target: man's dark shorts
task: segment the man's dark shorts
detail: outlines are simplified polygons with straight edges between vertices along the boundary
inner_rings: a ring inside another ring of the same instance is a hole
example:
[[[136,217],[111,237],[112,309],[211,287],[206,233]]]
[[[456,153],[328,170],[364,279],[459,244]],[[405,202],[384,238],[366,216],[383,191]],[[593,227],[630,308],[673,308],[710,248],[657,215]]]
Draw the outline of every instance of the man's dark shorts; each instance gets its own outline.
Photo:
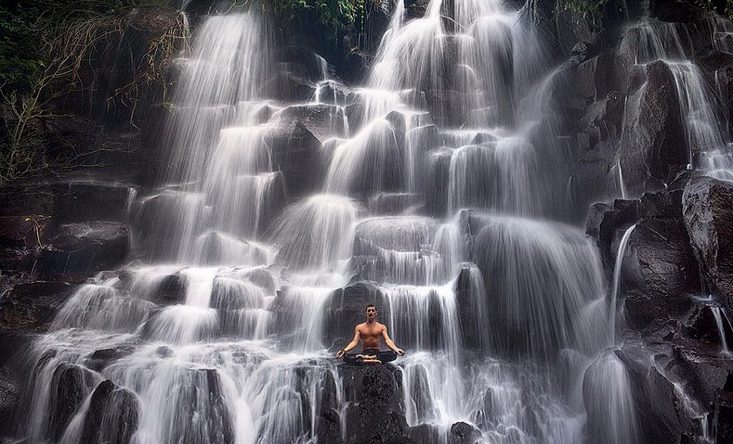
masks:
[[[364,364],[362,355],[372,356],[376,356],[378,360],[384,363],[391,362],[395,360],[398,356],[396,352],[390,350],[388,351],[381,351],[377,349],[365,349],[358,353],[348,353],[344,355],[343,359],[346,364],[355,365],[359,365]]]

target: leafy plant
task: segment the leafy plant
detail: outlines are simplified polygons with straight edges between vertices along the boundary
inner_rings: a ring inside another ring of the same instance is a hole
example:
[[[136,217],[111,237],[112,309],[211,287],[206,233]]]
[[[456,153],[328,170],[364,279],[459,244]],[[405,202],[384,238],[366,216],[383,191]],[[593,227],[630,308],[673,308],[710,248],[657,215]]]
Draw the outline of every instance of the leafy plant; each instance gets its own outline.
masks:
[[[79,0],[75,2],[60,0],[21,1],[11,6],[0,6],[0,113],[5,131],[0,134],[0,185],[32,174],[47,167],[46,163],[58,160],[44,158],[42,126],[45,120],[58,115],[53,105],[57,99],[67,94],[84,88],[81,73],[88,68],[98,48],[122,36],[126,26],[126,14],[137,6],[158,6],[165,4],[165,0]],[[160,82],[163,86],[165,101],[164,65],[170,61],[179,46],[180,40],[185,40],[183,19],[151,42],[140,67],[136,66],[133,81],[115,91],[110,99],[124,102],[134,110],[136,97],[140,89],[153,82]]]

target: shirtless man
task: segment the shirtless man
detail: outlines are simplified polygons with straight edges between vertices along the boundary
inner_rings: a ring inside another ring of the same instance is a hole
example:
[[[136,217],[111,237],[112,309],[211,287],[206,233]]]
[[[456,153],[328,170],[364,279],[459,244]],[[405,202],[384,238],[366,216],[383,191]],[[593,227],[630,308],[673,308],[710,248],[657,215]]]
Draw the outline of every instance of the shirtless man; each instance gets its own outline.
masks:
[[[336,354],[337,359],[343,358],[345,363],[352,364],[378,364],[395,360],[398,356],[403,356],[405,351],[397,347],[388,335],[386,326],[377,321],[377,309],[375,305],[370,304],[366,306],[366,322],[359,324],[355,327],[354,337],[350,343]],[[355,348],[361,341],[362,349],[361,354],[346,353]],[[380,351],[379,347],[382,338],[390,351]]]

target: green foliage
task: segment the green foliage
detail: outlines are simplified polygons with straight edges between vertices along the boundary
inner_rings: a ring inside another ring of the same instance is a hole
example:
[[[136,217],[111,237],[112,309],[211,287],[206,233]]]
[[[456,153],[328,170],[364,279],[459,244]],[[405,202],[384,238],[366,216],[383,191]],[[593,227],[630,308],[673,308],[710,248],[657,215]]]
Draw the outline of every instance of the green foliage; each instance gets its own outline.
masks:
[[[18,0],[0,4],[0,123],[0,184],[31,175],[57,162],[43,152],[43,121],[56,115],[55,100],[81,88],[80,72],[89,67],[98,48],[121,36],[125,26],[124,17],[133,7],[167,5],[167,0]],[[171,29],[150,44],[142,66],[131,84],[114,93],[121,100],[133,98],[140,87],[150,82],[162,80],[161,64],[172,58],[177,40],[181,38],[179,29]]]
[[[588,18],[593,22],[596,22],[600,19],[603,8],[608,2],[608,0],[562,0],[562,4],[565,9]]]
[[[695,3],[699,6],[704,8],[708,10],[714,11],[721,15],[725,16],[730,19],[733,19],[733,0],[695,0]]]
[[[363,9],[365,0],[274,0],[273,5],[273,9],[276,14],[289,19],[293,19],[301,15],[311,12],[315,12],[319,18],[319,24],[333,31],[338,31],[343,29],[354,23],[358,16],[359,12]]]

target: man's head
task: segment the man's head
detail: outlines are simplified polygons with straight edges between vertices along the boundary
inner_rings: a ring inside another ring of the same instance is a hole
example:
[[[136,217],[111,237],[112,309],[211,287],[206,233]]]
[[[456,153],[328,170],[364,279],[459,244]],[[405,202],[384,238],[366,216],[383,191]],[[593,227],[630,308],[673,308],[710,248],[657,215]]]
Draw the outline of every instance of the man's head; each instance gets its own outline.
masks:
[[[372,320],[376,319],[377,315],[377,309],[375,305],[374,304],[370,304],[366,306],[365,311],[367,320]]]

